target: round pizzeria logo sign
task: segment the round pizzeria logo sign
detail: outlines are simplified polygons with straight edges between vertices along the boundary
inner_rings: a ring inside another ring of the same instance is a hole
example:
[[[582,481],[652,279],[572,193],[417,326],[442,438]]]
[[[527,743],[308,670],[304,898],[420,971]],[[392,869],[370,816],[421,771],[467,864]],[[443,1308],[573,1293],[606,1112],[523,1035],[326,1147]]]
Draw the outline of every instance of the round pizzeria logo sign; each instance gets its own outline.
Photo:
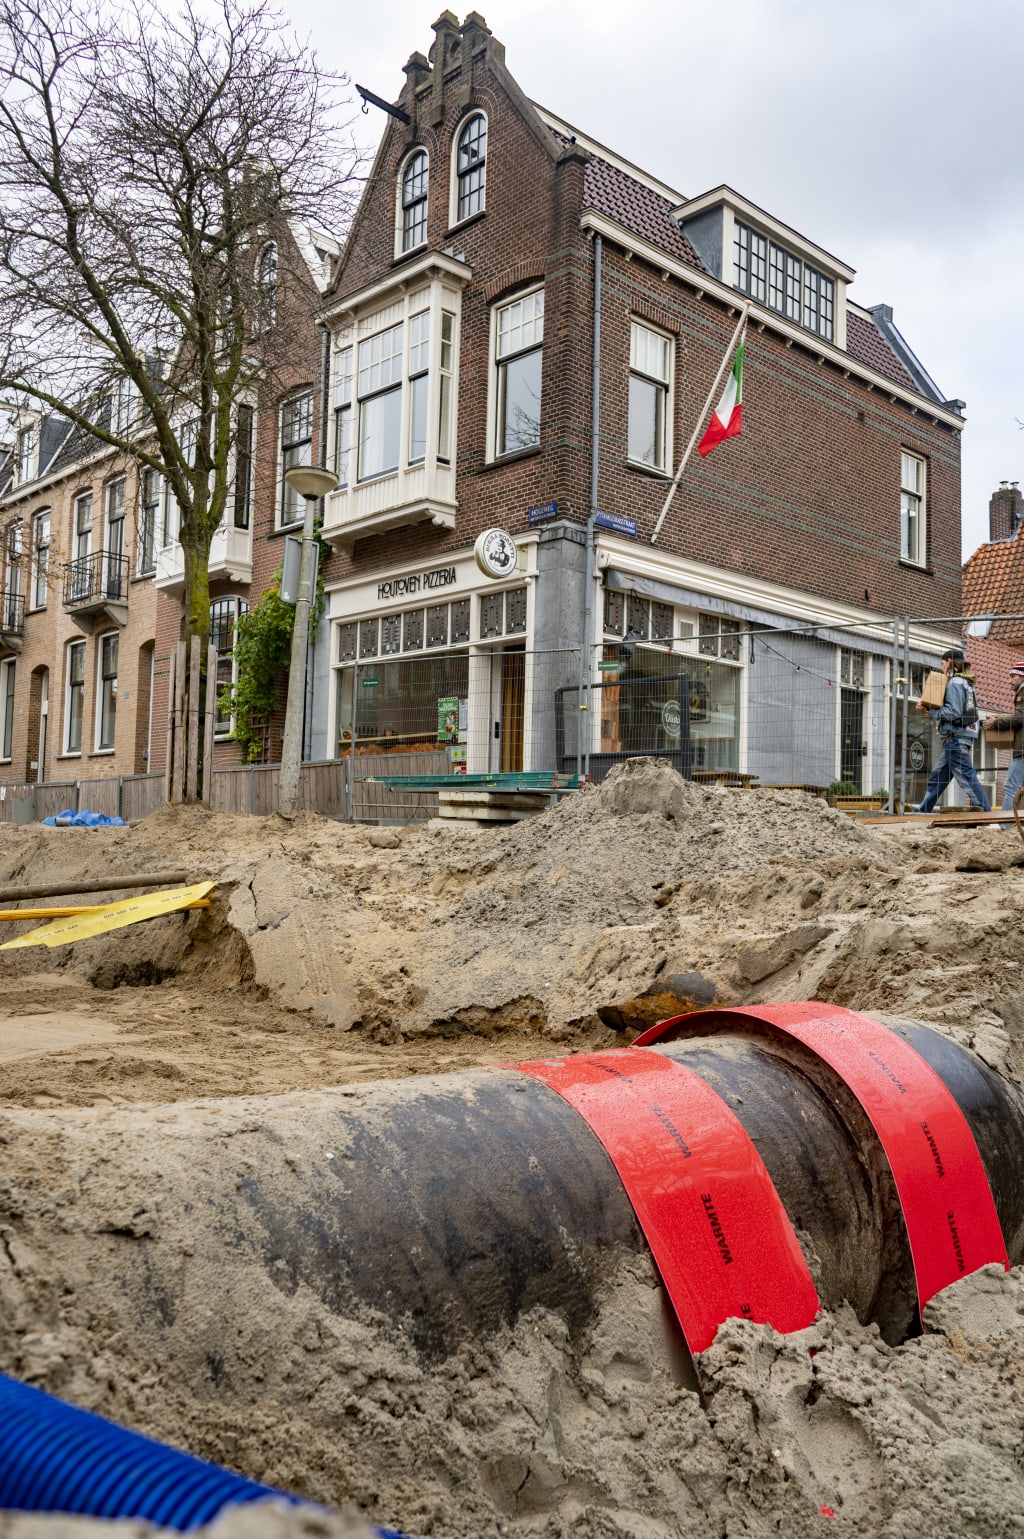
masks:
[[[494,528],[483,531],[478,537],[474,547],[474,557],[479,568],[484,574],[493,578],[500,578],[508,575],[516,570],[518,559],[518,549],[512,536],[502,529]]]

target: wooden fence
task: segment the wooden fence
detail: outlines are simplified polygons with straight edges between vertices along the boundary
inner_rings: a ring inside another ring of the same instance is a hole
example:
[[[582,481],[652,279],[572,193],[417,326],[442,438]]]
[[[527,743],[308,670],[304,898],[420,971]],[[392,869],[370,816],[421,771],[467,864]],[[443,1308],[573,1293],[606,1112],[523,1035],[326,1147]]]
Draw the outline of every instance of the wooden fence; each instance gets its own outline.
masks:
[[[437,793],[393,792],[370,778],[396,771],[395,755],[381,754],[306,763],[300,771],[298,808],[341,821],[396,822],[423,821],[437,814]],[[164,773],[53,782],[0,784],[0,823],[39,821],[65,811],[93,811],[135,823],[165,803],[167,787]],[[209,805],[212,809],[243,815],[267,816],[277,811],[280,766],[259,764],[216,768],[211,774]],[[401,755],[401,774],[436,774],[448,771],[446,749]]]

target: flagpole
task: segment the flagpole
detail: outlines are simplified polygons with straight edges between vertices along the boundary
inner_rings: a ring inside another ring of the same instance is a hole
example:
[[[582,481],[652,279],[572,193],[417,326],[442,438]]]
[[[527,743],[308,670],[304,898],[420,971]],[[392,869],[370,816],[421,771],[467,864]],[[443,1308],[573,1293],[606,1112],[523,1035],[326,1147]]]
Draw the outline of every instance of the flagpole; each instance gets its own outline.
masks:
[[[749,317],[750,306],[745,304],[721,365],[709,392],[692,435],[669,490],[651,536],[652,545],[657,538],[686,466],[727,369],[732,361],[736,345]]]

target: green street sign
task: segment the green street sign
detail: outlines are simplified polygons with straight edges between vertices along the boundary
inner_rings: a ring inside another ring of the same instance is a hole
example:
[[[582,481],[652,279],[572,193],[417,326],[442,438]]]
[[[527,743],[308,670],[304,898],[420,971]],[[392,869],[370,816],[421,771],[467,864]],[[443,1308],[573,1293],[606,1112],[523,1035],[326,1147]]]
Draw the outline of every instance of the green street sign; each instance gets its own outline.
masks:
[[[379,685],[379,679],[374,677],[375,678],[366,678],[361,681],[363,687],[375,687]]]
[[[603,660],[598,662],[598,671],[615,671],[620,669],[622,665],[618,660]]]

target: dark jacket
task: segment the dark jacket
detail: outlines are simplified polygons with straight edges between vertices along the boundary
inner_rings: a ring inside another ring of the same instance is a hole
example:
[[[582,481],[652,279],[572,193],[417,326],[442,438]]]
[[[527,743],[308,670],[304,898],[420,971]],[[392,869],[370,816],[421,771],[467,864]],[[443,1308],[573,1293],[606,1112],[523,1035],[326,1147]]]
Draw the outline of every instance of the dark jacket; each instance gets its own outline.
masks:
[[[954,737],[972,743],[979,735],[977,697],[972,678],[962,673],[950,673],[947,680],[944,702],[941,708],[929,710],[929,714],[943,739]]]
[[[986,725],[997,730],[1013,730],[1014,734],[1012,753],[1013,758],[1024,757],[1024,681],[1021,681],[1016,688],[1012,713],[987,719]]]

